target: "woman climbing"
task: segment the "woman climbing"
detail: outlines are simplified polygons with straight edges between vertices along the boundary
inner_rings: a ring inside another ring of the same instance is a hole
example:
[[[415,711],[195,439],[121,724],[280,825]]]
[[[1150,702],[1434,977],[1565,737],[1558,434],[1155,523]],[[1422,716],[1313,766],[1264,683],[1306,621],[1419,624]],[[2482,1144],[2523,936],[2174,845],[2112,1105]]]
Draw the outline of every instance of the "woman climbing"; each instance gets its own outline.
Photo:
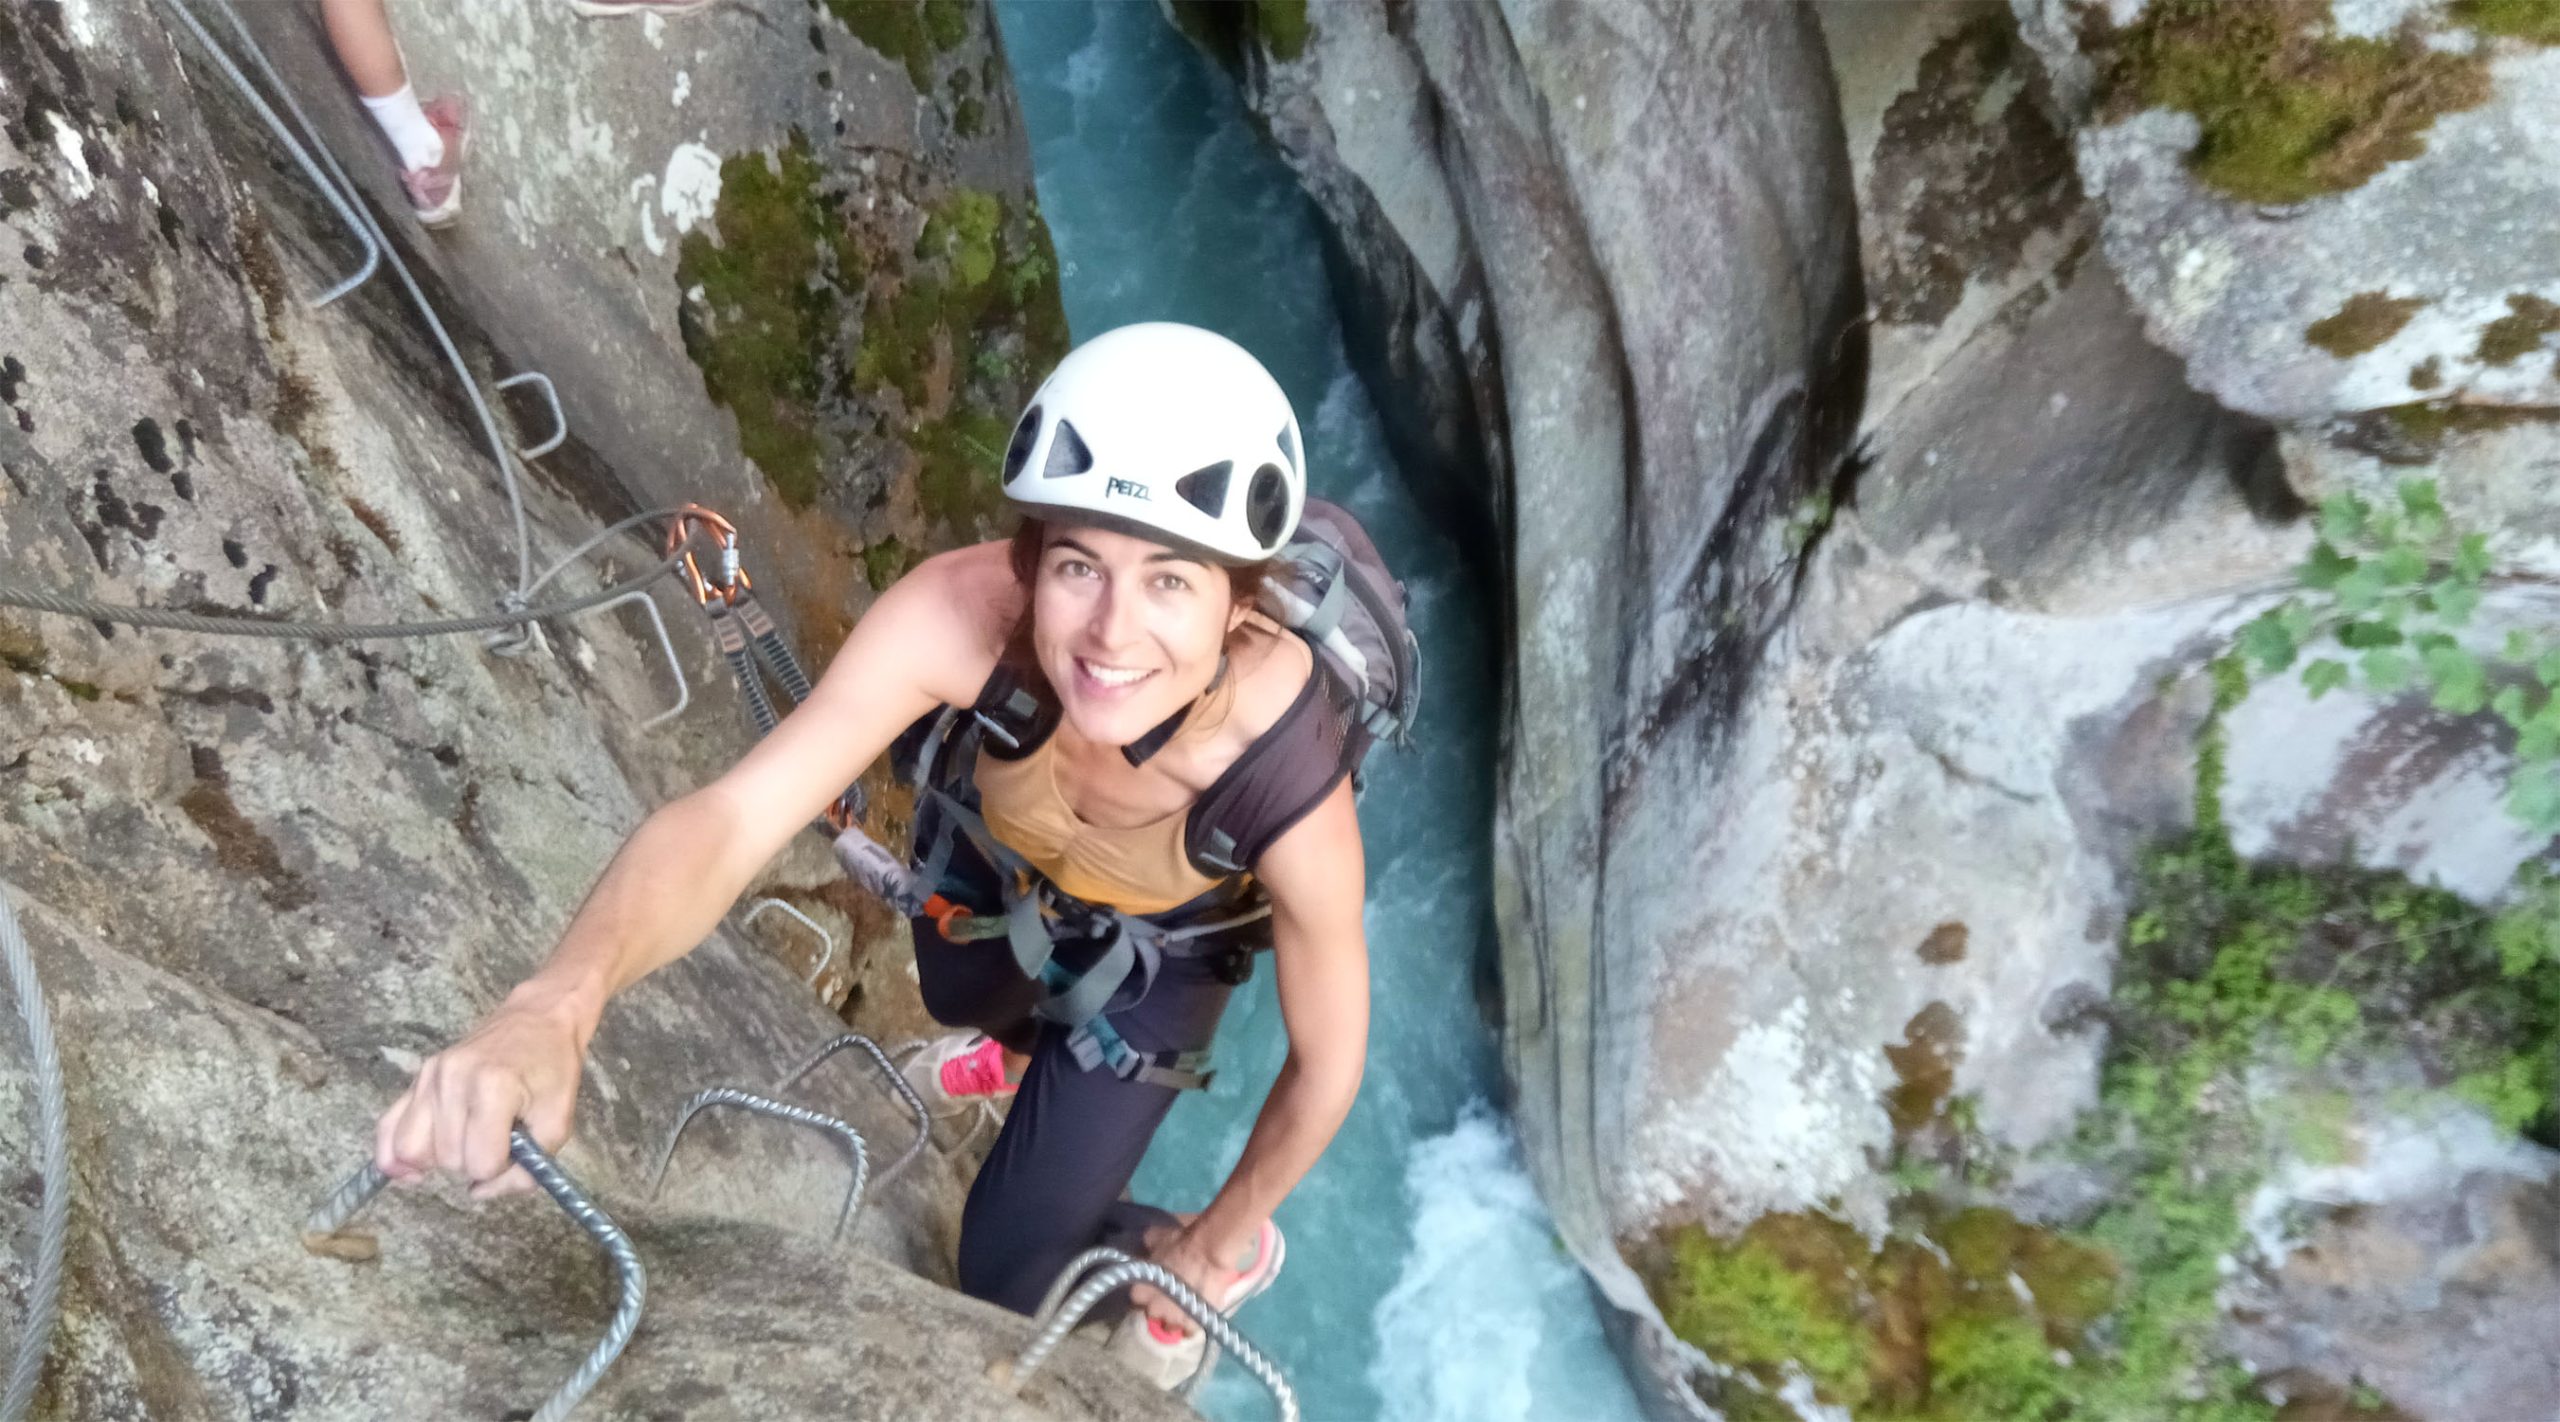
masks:
[[[931,557],[888,589],[854,629],[810,697],[724,776],[649,815],[612,861],[546,964],[466,1038],[429,1060],[377,1125],[377,1164],[395,1178],[456,1171],[485,1196],[530,1186],[508,1163],[507,1131],[520,1118],[546,1147],[567,1136],[582,1053],[610,996],[703,940],[757,871],[893,741],[923,786],[915,850],[938,913],[914,921],[924,1005],[958,1033],[927,1052],[922,1083],[950,1103],[1010,1098],[1010,1113],[967,1199],[957,1269],[965,1292],[1027,1313],[1072,1255],[1103,1242],[1152,1258],[1228,1309],[1270,1284],[1284,1253],[1270,1214],[1324,1151],[1352,1104],[1365,1062],[1368,1007],[1363,851],[1347,773],[1371,734],[1393,733],[1394,717],[1340,695],[1338,598],[1283,627],[1259,610],[1265,581],[1306,507],[1298,428],[1283,391],[1258,361],[1228,340],[1197,328],[1155,322],[1108,332],[1067,355],[1036,394],[1007,449],[1005,491],[1025,515],[1014,537]],[[1290,1051],[1234,1170],[1204,1211],[1179,1217],[1120,1198],[1180,1089],[1203,1082],[1206,1050],[1229,993],[1271,947]],[[1167,1384],[1196,1367],[1200,1344],[1181,1314],[1150,1291],[1113,1346]]]

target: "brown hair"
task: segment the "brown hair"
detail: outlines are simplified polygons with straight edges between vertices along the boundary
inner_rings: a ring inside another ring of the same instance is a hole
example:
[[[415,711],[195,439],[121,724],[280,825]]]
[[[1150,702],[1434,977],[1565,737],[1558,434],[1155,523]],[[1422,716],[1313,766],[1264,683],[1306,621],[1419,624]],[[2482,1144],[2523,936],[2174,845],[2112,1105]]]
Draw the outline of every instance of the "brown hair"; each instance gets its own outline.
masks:
[[[1024,606],[1006,640],[1003,661],[1043,693],[1049,690],[1032,649],[1032,593],[1051,523],[1029,515],[1021,517],[1009,541],[1009,566],[1025,595]],[[1244,565],[1215,564],[1226,573],[1233,607],[1256,608],[1273,564],[1267,561]],[[1231,651],[1237,634],[1231,633],[1229,639]]]

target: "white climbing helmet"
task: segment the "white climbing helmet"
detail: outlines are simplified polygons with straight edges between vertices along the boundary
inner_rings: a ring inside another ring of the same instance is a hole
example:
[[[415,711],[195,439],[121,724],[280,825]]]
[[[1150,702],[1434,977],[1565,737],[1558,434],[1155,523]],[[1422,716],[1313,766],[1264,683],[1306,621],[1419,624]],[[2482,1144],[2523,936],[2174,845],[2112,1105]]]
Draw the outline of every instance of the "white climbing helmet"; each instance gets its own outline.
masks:
[[[1156,322],[1122,326],[1083,343],[1062,359],[1036,392],[1012,435],[1004,463],[1005,495],[1034,516],[1056,511],[1071,521],[1096,523],[1203,554],[1222,564],[1258,563],[1278,553],[1296,529],[1307,494],[1299,429],[1286,395],[1261,363],[1229,338],[1187,324]]]

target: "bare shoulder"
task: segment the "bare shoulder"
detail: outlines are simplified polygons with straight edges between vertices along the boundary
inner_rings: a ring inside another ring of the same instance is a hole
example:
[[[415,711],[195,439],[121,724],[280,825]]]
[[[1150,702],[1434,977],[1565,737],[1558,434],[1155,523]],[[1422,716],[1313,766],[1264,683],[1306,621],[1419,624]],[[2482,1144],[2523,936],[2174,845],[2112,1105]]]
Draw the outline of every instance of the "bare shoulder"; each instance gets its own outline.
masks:
[[[1022,606],[1022,592],[1014,579],[1004,542],[969,545],[929,557],[902,576],[868,609],[848,643],[875,646],[920,671],[928,689],[943,703],[964,703],[974,697],[992,670]]]
[[[1249,743],[1274,727],[1305,688],[1315,670],[1312,651],[1302,638],[1255,614],[1246,621],[1244,642],[1231,656],[1231,673],[1239,679],[1233,718],[1243,741]]]

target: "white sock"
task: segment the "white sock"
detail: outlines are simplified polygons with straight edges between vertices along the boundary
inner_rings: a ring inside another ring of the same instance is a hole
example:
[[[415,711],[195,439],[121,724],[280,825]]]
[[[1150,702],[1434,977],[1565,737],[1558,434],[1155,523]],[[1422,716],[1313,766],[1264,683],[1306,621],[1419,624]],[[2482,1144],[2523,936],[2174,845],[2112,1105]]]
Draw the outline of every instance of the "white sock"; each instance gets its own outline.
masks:
[[[396,151],[404,171],[434,167],[444,159],[444,145],[440,134],[424,114],[412,87],[405,84],[395,94],[382,97],[360,96],[364,105]]]

